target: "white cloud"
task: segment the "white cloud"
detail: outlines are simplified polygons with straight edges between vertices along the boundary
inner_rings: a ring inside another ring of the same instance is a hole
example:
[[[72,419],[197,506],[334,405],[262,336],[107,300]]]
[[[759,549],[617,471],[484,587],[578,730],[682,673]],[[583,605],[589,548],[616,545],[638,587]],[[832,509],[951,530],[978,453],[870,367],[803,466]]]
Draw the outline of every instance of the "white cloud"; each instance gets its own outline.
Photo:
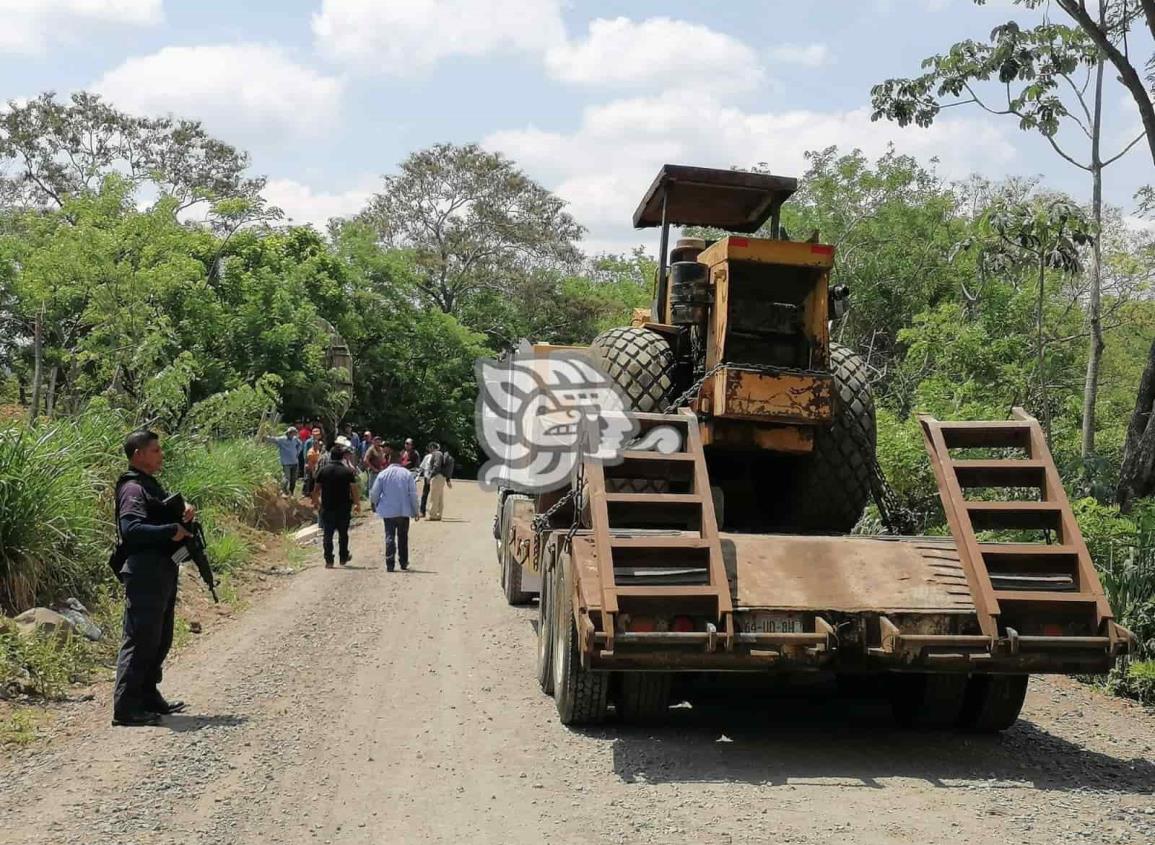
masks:
[[[232,143],[275,142],[288,135],[302,137],[324,134],[339,117],[343,88],[342,81],[293,62],[278,46],[242,43],[188,47],[167,47],[151,55],[129,59],[94,83],[93,89],[108,98],[114,105],[132,113],[151,115],[171,113],[178,116],[203,120],[209,130]]]
[[[746,89],[756,87],[763,79],[763,70],[754,51],[739,40],[701,25],[668,18],[653,18],[638,22],[622,17],[611,19],[596,19],[590,22],[588,34],[584,39],[558,43],[545,54],[546,67],[551,76],[566,82],[585,85],[674,87],[691,83],[698,88],[724,87]]]
[[[563,0],[322,0],[321,10],[313,16],[312,28],[321,52],[333,60],[378,73],[401,76],[428,69],[441,60],[453,56],[475,57],[498,52],[540,53],[566,38],[560,10]]]
[[[808,67],[817,67],[828,63],[831,59],[829,49],[826,44],[816,43],[809,44],[783,44],[771,47],[767,52],[771,60],[778,63],[802,65]]]
[[[76,41],[84,37],[92,37],[92,26],[113,25],[145,26],[159,24],[163,18],[162,0],[0,0],[0,53],[7,52],[34,54],[43,52],[51,43]]]
[[[587,109],[577,130],[569,135],[532,128],[495,132],[482,141],[486,148],[506,153],[533,176],[570,203],[570,210],[589,231],[586,248],[620,250],[653,239],[650,234],[631,231],[631,216],[638,200],[662,164],[673,163],[720,167],[745,166],[765,161],[778,174],[800,176],[806,169],[804,152],[836,145],[848,152],[857,146],[872,158],[882,154],[891,140],[901,152],[912,153],[924,161],[937,155],[940,170],[947,178],[961,178],[976,170],[990,174],[1007,171],[1016,150],[1004,131],[979,119],[943,119],[927,130],[900,129],[886,122],[871,122],[868,108],[839,112],[806,111],[748,112],[695,93],[680,91],[653,96],[619,100]]]
[[[343,192],[329,193],[316,191],[311,187],[291,179],[275,179],[268,182],[262,194],[270,203],[284,210],[286,218],[299,225],[312,224],[320,231],[324,232],[330,219],[354,215],[363,209],[371,196],[379,187],[379,180],[364,179],[356,186]]]

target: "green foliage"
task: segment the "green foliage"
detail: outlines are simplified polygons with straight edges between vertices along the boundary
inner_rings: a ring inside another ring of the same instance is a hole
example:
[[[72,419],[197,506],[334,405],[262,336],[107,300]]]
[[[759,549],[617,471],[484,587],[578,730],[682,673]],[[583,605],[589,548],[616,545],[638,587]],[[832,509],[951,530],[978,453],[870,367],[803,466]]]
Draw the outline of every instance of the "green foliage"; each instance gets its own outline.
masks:
[[[107,506],[102,504],[102,495],[107,489],[107,477],[101,473],[107,459],[107,436],[88,418],[36,429],[11,424],[0,431],[0,607],[24,610],[38,597],[83,592],[87,586],[97,581],[103,564],[99,556],[108,544]]]
[[[1155,706],[1155,660],[1124,660],[1109,673],[1106,684],[1108,689],[1115,694],[1134,699],[1147,706]]]

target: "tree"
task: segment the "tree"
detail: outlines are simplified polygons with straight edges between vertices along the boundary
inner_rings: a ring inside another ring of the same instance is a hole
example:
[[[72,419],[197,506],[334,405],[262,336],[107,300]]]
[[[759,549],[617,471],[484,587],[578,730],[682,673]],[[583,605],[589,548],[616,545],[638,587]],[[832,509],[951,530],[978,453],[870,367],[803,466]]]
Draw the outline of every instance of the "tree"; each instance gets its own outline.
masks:
[[[996,202],[984,216],[992,237],[983,245],[981,261],[998,269],[1013,270],[1014,263],[1023,263],[1036,277],[1035,336],[1036,386],[1043,427],[1049,438],[1052,412],[1048,397],[1049,384],[1046,364],[1048,339],[1046,333],[1047,278],[1049,270],[1071,275],[1080,271],[1079,250],[1094,238],[1081,209],[1063,196],[1027,203]]]
[[[1145,58],[1146,83],[1133,63],[1128,36],[1131,28],[1137,20],[1145,23],[1150,34],[1155,38],[1155,0],[1099,0],[1097,13],[1088,7],[1086,0],[1055,0],[1055,6],[1065,12],[1116,69],[1119,82],[1125,86],[1137,107],[1144,130],[1140,138],[1146,138],[1153,163],[1155,160],[1155,108],[1147,87],[1153,82],[1151,57]],[[1031,9],[1050,4],[1048,0],[1013,0],[1018,4]],[[975,0],[977,5],[985,5],[986,0]]]
[[[104,178],[113,173],[125,177],[134,188],[149,187],[159,195],[175,199],[174,212],[178,213],[195,205],[233,197],[257,198],[265,180],[245,176],[249,163],[247,155],[207,134],[199,122],[172,118],[137,118],[119,111],[92,93],[77,92],[61,103],[51,91],[21,104],[11,100],[0,116],[0,208],[25,207],[62,207],[70,196],[98,191]]]
[[[382,190],[355,219],[371,227],[382,247],[409,251],[416,267],[415,286],[421,297],[447,314],[462,314],[470,299],[486,292],[508,297],[516,280],[534,271],[577,264],[580,257],[575,245],[583,230],[564,209],[564,202],[528,178],[501,154],[486,152],[476,145],[439,144],[411,155],[401,164],[399,174],[385,177]]]
[[[1025,30],[1012,21],[993,29],[989,44],[968,40],[954,44],[946,54],[924,59],[925,74],[912,79],[889,79],[872,88],[873,119],[887,117],[904,126],[912,122],[928,127],[943,109],[972,104],[993,114],[1017,117],[1021,129],[1038,131],[1065,161],[1091,174],[1094,233],[1102,230],[1102,169],[1117,161],[1144,137],[1142,133],[1107,159],[1101,154],[1103,78],[1103,55],[1098,45],[1078,28],[1047,23]],[[1096,237],[1091,244],[1091,283],[1088,295],[1089,352],[1084,383],[1081,450],[1084,463],[1090,464],[1095,451],[1095,411],[1104,341],[1101,308],[1101,256]],[[1059,137],[1064,124],[1077,129],[1090,145],[1085,159],[1079,159]],[[1100,16],[1106,21],[1107,4],[1100,5]],[[1086,94],[1093,76],[1093,93]]]

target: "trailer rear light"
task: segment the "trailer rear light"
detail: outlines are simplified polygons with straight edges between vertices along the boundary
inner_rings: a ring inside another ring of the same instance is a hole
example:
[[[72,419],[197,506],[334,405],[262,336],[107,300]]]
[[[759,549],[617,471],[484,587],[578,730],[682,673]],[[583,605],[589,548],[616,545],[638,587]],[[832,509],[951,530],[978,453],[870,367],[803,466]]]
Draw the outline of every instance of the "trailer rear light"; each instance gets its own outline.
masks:
[[[1063,626],[1053,623],[1043,625],[1043,634],[1046,636],[1063,636],[1065,632]]]
[[[672,631],[682,633],[694,631],[696,627],[694,621],[690,616],[682,615],[678,615],[673,618],[670,628]]]
[[[630,616],[625,622],[626,631],[638,633],[650,633],[656,631],[657,627],[653,618],[646,616]]]

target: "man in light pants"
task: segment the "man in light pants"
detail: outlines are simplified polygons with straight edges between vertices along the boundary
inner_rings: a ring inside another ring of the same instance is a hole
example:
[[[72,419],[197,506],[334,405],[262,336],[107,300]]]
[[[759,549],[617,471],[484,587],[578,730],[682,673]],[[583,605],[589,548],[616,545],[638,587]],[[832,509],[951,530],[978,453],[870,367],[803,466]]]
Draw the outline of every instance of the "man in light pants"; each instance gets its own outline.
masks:
[[[426,485],[426,491],[428,495],[428,521],[438,521],[442,520],[444,501],[444,492],[448,482],[445,472],[446,468],[445,458],[438,443],[432,441],[428,447],[428,467],[425,471],[427,480]]]

